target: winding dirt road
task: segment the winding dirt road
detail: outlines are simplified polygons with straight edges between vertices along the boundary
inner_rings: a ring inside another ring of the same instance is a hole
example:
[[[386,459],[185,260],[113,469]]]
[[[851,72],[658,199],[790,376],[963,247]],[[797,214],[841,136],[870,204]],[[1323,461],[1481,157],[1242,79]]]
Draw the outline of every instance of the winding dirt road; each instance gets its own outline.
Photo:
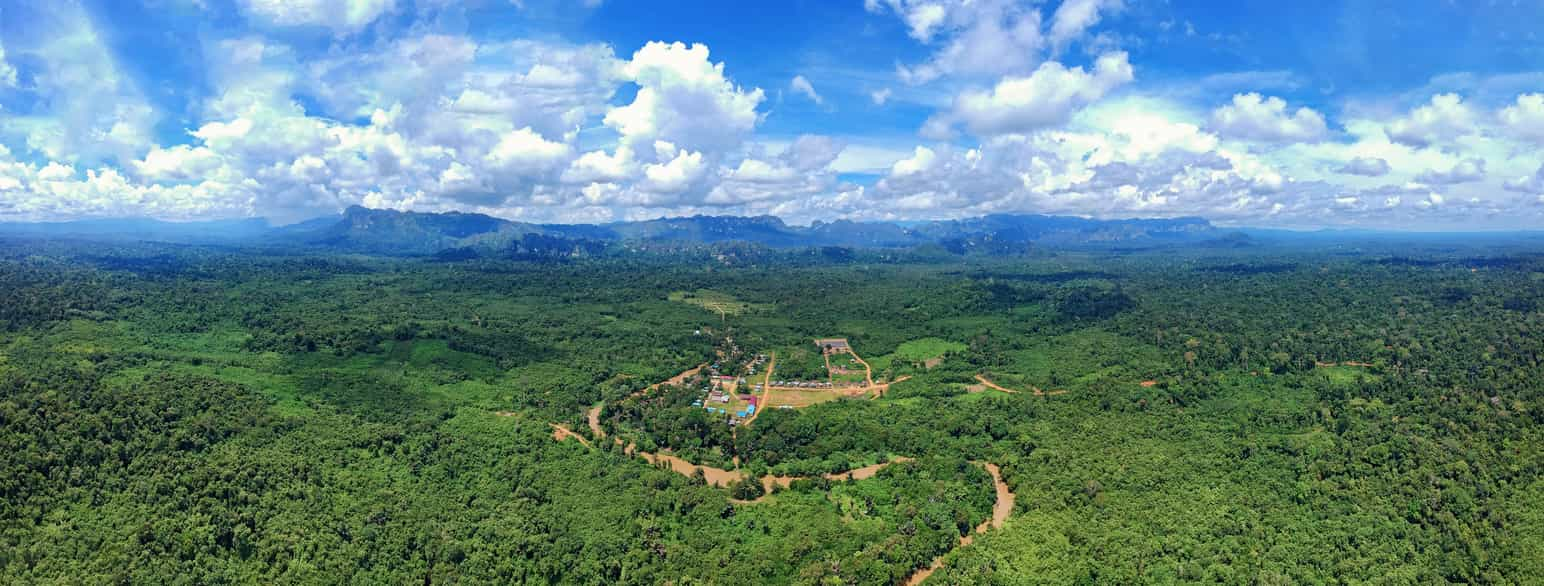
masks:
[[[935,558],[928,567],[916,571],[904,582],[909,586],[919,585],[941,567],[949,554],[973,543],[975,537],[992,529],[1000,529],[1011,515],[1015,506],[1016,496],[1002,478],[1000,467],[992,462],[971,461],[981,466],[991,475],[995,493],[995,500],[991,517],[975,527],[972,533],[960,537],[957,547]],[[747,478],[742,471],[694,464],[680,457],[666,453],[650,453],[637,450],[635,445],[627,444],[623,453],[640,457],[651,464],[665,463],[671,471],[692,478],[700,471],[707,483],[715,487],[726,488]],[[888,462],[866,466],[839,473],[823,474],[823,478],[833,481],[860,480],[874,477],[879,471],[892,464],[913,461],[908,457],[897,457]],[[774,487],[789,488],[794,481],[811,477],[766,475],[759,479],[763,489],[763,495],[752,500],[730,499],[737,504],[753,504],[769,498]],[[572,438],[588,448],[594,448],[588,439],[563,425],[552,423],[553,437],[557,442]],[[588,425],[594,437],[599,440],[607,437],[600,424],[601,403],[588,410],[586,416]],[[769,356],[768,368],[764,379],[762,404],[765,405],[771,390],[770,383],[776,359],[775,354]],[[665,384],[677,384],[699,372],[706,364],[680,374],[666,382],[654,385],[636,394],[642,394]],[[976,379],[989,387],[1008,393],[1018,393],[997,385],[977,374]],[[747,425],[755,419],[754,415],[745,421]],[[617,437],[614,442],[619,445],[624,441]],[[904,377],[892,382],[900,382],[910,377]],[[1043,394],[1039,389],[1035,389],[1035,395]]]
[[[956,548],[934,559],[928,567],[917,571],[910,576],[906,582],[906,586],[915,586],[921,583],[942,567],[946,556],[950,553],[973,543],[975,536],[982,534],[991,529],[1000,529],[1013,511],[1016,497],[1001,477],[1000,468],[995,464],[988,462],[978,462],[992,475],[996,496],[992,517],[978,525],[971,534],[961,536]]]
[[[1003,387],[987,379],[983,376],[978,374],[974,376],[978,382],[987,387],[992,389],[1011,394],[1017,394],[1019,391]],[[1037,387],[1031,386],[1031,394],[1038,396],[1053,396],[1065,394],[1069,391],[1063,390],[1059,390],[1045,391]]]

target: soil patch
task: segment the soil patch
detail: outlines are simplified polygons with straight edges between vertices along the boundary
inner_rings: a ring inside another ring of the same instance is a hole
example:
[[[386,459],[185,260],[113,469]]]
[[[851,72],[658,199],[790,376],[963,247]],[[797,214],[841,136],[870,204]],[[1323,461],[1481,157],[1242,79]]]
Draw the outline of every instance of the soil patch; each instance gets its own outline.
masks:
[[[578,434],[565,426],[556,423],[550,424],[553,429],[553,436],[554,440],[560,441],[571,438],[576,440],[586,447],[591,447],[589,440]]]

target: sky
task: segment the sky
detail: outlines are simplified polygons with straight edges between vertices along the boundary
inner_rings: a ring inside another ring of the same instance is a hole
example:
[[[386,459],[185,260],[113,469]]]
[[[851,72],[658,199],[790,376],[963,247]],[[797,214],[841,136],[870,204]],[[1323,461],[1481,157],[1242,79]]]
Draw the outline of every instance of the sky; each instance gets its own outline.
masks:
[[[1169,0],[793,0],[782,2],[547,0],[0,0],[0,222],[143,216],[174,220],[263,217],[282,224],[336,212],[351,205],[429,212],[459,210],[533,222],[602,222],[688,215],[777,215],[789,222],[947,219],[998,213],[1040,213],[1106,218],[1202,216],[1220,225],[1313,229],[1502,230],[1544,226],[1544,0],[1294,2]]]

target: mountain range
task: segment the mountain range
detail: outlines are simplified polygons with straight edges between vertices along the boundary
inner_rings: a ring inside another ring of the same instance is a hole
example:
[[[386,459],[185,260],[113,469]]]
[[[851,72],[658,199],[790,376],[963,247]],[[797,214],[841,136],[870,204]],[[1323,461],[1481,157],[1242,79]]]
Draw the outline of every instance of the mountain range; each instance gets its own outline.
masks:
[[[510,250],[543,254],[574,254],[595,251],[617,243],[715,244],[737,242],[777,248],[815,247],[898,248],[937,245],[955,253],[1021,251],[1030,246],[1153,246],[1171,243],[1229,242],[1226,234],[1202,218],[1102,220],[1063,216],[1004,214],[965,219],[913,223],[837,221],[794,227],[773,216],[697,216],[596,224],[538,224],[508,220],[481,214],[408,212],[352,206],[340,213],[277,228],[260,219],[181,223],[140,219],[96,220],[50,223],[0,223],[0,235],[98,240],[127,240],[295,247],[387,255],[430,255],[456,251],[483,253]]]

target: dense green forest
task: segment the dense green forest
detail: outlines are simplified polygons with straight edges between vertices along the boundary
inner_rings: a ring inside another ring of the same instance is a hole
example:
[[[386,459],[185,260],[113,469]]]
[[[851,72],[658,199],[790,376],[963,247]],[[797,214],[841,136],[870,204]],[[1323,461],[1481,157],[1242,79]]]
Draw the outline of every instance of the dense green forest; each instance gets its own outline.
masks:
[[[1544,256],[1441,251],[1409,257],[1338,250],[1269,251],[1047,252],[1001,257],[924,253],[632,254],[569,260],[411,259],[146,244],[11,243],[0,247],[0,583],[248,583],[897,584],[944,555],[927,583],[1544,584]],[[692,404],[700,380],[638,392],[719,356],[729,339],[748,356],[774,351],[791,378],[824,372],[813,338],[844,336],[886,381],[909,375],[877,399],[845,398],[798,409],[767,410],[751,424],[730,428]],[[870,479],[803,479],[762,499],[653,466],[587,429],[586,411],[602,404],[601,425],[620,441],[749,474],[822,475],[893,460]],[[975,461],[998,464],[1017,501],[1009,520],[960,548],[956,541],[992,514],[993,484]],[[591,446],[553,439],[553,423],[588,436]],[[1020,393],[982,390],[977,375]]]

